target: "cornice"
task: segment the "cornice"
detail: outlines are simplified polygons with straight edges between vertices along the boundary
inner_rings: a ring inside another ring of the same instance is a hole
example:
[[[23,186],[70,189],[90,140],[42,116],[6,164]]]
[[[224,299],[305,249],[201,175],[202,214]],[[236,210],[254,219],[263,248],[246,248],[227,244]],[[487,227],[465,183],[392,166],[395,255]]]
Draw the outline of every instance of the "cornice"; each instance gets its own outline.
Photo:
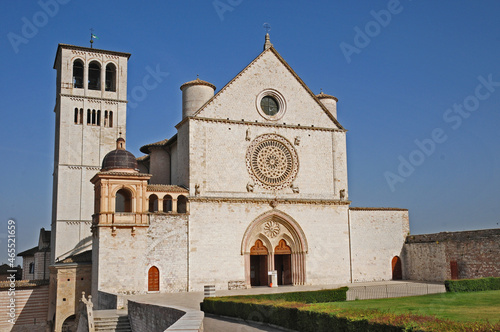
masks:
[[[227,197],[209,197],[191,196],[187,198],[191,202],[211,203],[215,202],[218,203],[222,202],[227,203],[265,203],[276,206],[282,204],[302,204],[325,205],[349,205],[351,201],[334,200],[322,199],[298,199],[276,198],[255,198],[233,197],[235,198]]]
[[[313,125],[309,126],[299,125],[294,125],[281,123],[270,123],[258,122],[244,121],[225,119],[208,118],[195,116],[190,117],[186,117],[175,126],[178,129],[183,124],[190,119],[199,121],[219,123],[236,124],[248,126],[273,127],[292,129],[311,130],[319,131],[340,132],[347,132],[347,129],[328,128],[322,127],[316,127]]]
[[[126,100],[115,99],[98,97],[81,96],[77,95],[69,94],[59,93],[59,96],[64,97],[66,97],[78,99],[86,99],[91,102],[93,101],[97,102],[104,101],[111,102],[124,103],[128,103],[128,101]]]

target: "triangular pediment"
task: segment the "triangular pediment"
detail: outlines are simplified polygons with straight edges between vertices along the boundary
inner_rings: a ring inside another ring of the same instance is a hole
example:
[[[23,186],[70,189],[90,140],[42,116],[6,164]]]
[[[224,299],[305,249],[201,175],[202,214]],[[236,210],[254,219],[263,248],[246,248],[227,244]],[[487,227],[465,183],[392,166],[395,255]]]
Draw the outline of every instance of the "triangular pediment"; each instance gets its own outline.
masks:
[[[343,129],[339,122],[319,100],[274,48],[270,47],[264,51],[258,56],[212,98],[195,113],[195,117],[268,123],[321,127],[335,129]],[[273,118],[265,115],[259,107],[261,98],[269,93],[275,93],[278,99],[284,103],[280,106],[285,111]]]

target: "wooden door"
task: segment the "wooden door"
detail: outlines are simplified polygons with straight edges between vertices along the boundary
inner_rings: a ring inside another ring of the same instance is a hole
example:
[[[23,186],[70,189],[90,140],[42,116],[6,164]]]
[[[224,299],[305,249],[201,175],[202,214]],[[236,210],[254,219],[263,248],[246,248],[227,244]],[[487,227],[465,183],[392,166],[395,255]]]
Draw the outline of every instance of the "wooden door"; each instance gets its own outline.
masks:
[[[454,280],[458,279],[458,266],[457,261],[450,261],[451,279]]]
[[[256,240],[255,245],[251,248],[250,253],[250,268],[251,286],[263,286],[267,285],[267,274],[268,270],[267,265],[268,251],[261,240]]]
[[[292,284],[291,263],[291,248],[289,247],[284,239],[280,240],[278,245],[275,249],[275,269],[278,274],[278,285],[283,285]]]
[[[392,260],[392,279],[395,280],[402,280],[402,270],[401,259],[397,256],[395,256]]]
[[[159,271],[157,267],[153,266],[149,269],[148,276],[148,291],[152,292],[157,291],[159,291]]]

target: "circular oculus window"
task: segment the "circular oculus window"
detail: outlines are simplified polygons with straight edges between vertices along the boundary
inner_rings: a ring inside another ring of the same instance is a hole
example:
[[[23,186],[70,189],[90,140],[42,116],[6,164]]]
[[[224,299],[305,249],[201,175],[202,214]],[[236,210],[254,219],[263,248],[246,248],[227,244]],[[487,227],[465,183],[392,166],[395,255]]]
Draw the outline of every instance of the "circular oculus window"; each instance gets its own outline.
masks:
[[[256,106],[258,111],[261,116],[268,120],[279,120],[284,114],[286,110],[286,105],[284,97],[277,91],[273,89],[266,89],[259,93],[256,99]]]
[[[298,159],[296,151],[290,142],[283,137],[275,134],[266,134],[257,137],[250,145],[247,151],[246,160],[249,173],[253,179],[266,189],[277,190],[290,186],[297,174],[298,170]]]

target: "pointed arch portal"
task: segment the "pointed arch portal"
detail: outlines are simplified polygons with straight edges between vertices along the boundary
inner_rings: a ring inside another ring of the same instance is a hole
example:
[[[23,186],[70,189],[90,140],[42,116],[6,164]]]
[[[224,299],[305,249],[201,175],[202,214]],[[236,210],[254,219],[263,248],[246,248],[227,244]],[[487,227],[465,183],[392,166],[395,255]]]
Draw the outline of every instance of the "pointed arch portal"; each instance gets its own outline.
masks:
[[[295,220],[285,213],[275,209],[256,218],[248,227],[243,237],[241,249],[241,253],[245,258],[245,280],[248,287],[252,286],[267,285],[268,281],[268,271],[275,270],[278,272],[278,285],[284,285],[289,284],[298,285],[302,285],[306,283],[305,273],[306,269],[305,264],[305,256],[308,250],[307,240],[303,231]]]

